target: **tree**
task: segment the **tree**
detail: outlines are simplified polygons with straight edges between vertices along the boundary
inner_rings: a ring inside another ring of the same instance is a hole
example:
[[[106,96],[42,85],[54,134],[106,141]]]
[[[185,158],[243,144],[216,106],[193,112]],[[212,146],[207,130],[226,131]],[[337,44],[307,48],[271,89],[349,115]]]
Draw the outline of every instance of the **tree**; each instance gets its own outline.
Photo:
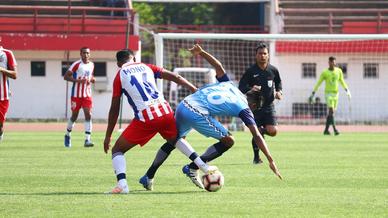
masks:
[[[133,6],[135,10],[140,16],[140,24],[204,24],[213,24],[213,14],[214,7],[212,4],[209,8],[209,4],[205,3],[137,3],[135,2]]]
[[[201,3],[193,3],[189,4],[185,3],[138,3],[134,2],[133,6],[135,10],[139,15],[139,21],[140,25],[149,24],[157,25],[172,24],[185,24],[190,25],[213,24],[213,7],[209,7],[209,4]],[[142,60],[145,62],[154,62],[154,47],[153,36],[149,32],[145,31],[141,31],[140,36],[142,43]]]

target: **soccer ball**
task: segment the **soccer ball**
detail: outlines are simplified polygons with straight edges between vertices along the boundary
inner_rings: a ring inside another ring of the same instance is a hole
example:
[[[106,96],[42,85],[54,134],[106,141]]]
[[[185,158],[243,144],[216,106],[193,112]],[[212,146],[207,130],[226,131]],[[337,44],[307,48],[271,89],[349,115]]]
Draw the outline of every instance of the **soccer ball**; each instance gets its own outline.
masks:
[[[221,189],[224,184],[224,177],[222,173],[218,170],[217,171],[202,175],[202,181],[205,189],[210,192],[215,192]]]

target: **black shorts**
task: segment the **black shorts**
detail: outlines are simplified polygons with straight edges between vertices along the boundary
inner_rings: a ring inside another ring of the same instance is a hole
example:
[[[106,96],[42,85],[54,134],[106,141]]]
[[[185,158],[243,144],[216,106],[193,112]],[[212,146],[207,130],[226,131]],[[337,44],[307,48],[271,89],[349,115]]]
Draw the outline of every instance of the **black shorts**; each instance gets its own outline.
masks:
[[[261,108],[261,109],[253,111],[255,121],[258,127],[268,125],[272,125],[276,126],[277,125],[277,121],[275,115],[276,113],[275,108],[273,104],[266,106]]]

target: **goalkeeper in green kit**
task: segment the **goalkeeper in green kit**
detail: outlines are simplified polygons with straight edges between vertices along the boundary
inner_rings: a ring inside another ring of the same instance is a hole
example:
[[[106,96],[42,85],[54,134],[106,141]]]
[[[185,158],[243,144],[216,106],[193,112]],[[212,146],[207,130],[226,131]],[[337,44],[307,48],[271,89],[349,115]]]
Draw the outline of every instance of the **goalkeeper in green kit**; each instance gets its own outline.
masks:
[[[335,135],[339,135],[339,131],[336,128],[335,124],[334,113],[337,107],[338,103],[338,84],[340,83],[345,90],[347,95],[350,100],[351,94],[346,83],[345,83],[342,70],[336,66],[336,57],[329,57],[329,68],[324,70],[321,74],[316,84],[310,97],[309,98],[309,102],[311,103],[316,92],[323,81],[325,81],[325,98],[328,109],[328,113],[326,121],[326,127],[325,125],[324,135],[330,135],[329,128],[332,124]]]

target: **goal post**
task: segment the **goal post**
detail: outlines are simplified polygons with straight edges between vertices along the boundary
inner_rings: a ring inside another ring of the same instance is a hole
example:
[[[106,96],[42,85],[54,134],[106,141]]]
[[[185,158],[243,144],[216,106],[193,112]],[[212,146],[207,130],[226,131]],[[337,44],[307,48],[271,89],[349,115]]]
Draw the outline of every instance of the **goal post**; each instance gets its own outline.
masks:
[[[328,67],[328,59],[331,55],[336,57],[338,67],[342,68],[346,82],[353,97],[348,101],[344,89],[339,85],[339,100],[336,112],[336,121],[340,124],[388,124],[388,73],[388,34],[235,34],[209,33],[205,34],[197,33],[161,33],[155,35],[155,46],[156,64],[172,71],[176,68],[212,68],[207,62],[199,57],[192,57],[187,49],[198,43],[220,60],[230,77],[237,85],[242,75],[248,67],[255,63],[255,48],[259,40],[269,44],[270,63],[279,69],[282,82],[284,98],[280,101],[275,100],[276,115],[280,124],[320,124],[325,122],[327,112],[324,93],[325,84],[322,83],[315,96],[315,103],[309,104],[308,99],[322,71]],[[160,86],[164,92],[165,96],[169,96],[171,86],[165,81]],[[195,84],[201,81],[189,80]],[[230,122],[231,118],[225,121]],[[175,88],[179,93],[179,88]],[[182,96],[176,100],[181,100]]]

